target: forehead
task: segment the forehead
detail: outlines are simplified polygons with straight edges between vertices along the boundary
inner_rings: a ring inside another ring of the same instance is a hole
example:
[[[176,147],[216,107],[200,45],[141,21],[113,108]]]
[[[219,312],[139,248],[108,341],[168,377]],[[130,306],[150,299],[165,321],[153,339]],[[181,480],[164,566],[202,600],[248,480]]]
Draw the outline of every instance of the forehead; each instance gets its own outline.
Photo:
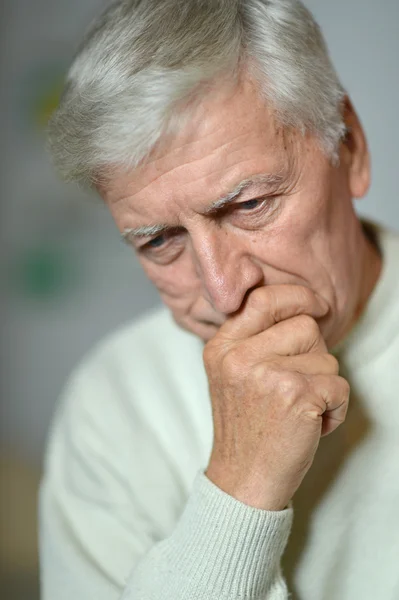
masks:
[[[228,193],[240,182],[260,174],[282,175],[292,167],[291,137],[276,120],[272,111],[260,96],[255,84],[248,79],[233,88],[213,90],[197,104],[182,128],[172,135],[164,136],[158,143],[147,160],[131,173],[116,170],[101,192],[112,211],[120,211],[122,205],[128,202],[131,208],[161,199],[164,207],[172,199],[176,202],[209,204]]]

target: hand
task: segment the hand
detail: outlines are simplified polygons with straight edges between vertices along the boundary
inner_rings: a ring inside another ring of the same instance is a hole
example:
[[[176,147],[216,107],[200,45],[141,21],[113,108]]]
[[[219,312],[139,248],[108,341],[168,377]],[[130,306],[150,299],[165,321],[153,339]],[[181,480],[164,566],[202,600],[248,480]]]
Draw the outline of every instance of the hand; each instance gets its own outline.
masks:
[[[338,375],[339,367],[337,360],[329,354],[316,320],[322,318],[328,311],[327,304],[306,287],[290,285],[260,287],[250,294],[243,309],[224,324],[216,335],[205,347],[204,360],[209,382],[214,424],[214,444],[206,476],[227,493],[248,505],[266,510],[284,510],[292,498],[312,464],[321,436],[331,433],[345,420],[349,396],[349,384]]]

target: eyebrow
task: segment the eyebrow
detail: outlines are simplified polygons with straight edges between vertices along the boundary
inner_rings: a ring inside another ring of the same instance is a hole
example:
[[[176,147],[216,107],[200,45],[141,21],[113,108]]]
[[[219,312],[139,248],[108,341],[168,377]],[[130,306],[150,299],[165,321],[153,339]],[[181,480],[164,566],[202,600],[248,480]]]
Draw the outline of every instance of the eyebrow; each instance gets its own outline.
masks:
[[[284,180],[283,176],[279,174],[264,174],[262,175],[258,175],[247,179],[243,181],[232,191],[212,204],[205,212],[205,214],[211,214],[222,209],[234,201],[242,195],[244,191],[256,185],[267,185],[270,187],[276,187],[282,184]]]
[[[211,206],[206,209],[204,214],[209,215],[214,213],[220,211],[241,196],[248,189],[257,185],[266,185],[273,188],[280,186],[284,182],[284,177],[280,174],[262,174],[246,179],[237,185],[233,191],[215,201]],[[170,226],[162,224],[145,226],[134,229],[126,229],[122,234],[122,238],[128,243],[132,238],[151,237],[159,235],[170,229]]]

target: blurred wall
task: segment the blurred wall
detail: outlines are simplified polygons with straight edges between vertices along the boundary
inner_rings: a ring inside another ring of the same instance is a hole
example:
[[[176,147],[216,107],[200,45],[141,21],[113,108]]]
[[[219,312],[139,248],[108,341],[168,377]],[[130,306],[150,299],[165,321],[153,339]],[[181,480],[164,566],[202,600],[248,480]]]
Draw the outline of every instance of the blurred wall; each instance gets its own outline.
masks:
[[[91,18],[105,2],[93,0],[3,0],[2,10],[1,111],[3,152],[1,161],[2,229],[2,274],[6,292],[6,323],[2,334],[3,372],[2,444],[38,463],[41,459],[46,431],[55,401],[70,370],[94,342],[121,323],[158,302],[157,296],[142,274],[129,250],[121,245],[113,225],[101,204],[94,198],[86,198],[73,187],[58,183],[43,149],[43,123],[55,100],[64,71],[70,60],[73,49]],[[397,141],[399,137],[399,87],[398,78],[399,38],[398,34],[399,4],[398,0],[383,0],[377,4],[371,0],[307,0],[307,5],[313,10],[325,33],[337,68],[364,122],[373,155],[374,181],[370,196],[359,204],[359,210],[389,225],[399,226],[399,204],[396,186]]]
[[[53,173],[44,149],[43,125],[55,102],[66,67],[70,61],[73,49],[92,16],[104,2],[92,0],[5,0],[3,6],[3,44],[1,78],[2,160],[1,169],[2,221],[2,276],[6,295],[2,336],[3,371],[2,446],[38,465],[41,460],[48,424],[57,397],[69,372],[93,343],[120,324],[157,302],[157,296],[138,268],[133,255],[120,241],[114,226],[98,199],[86,197],[74,187],[60,184]]]
[[[53,174],[44,150],[43,126],[57,99],[63,75],[75,46],[90,19],[105,2],[101,0],[3,0],[0,6],[0,114],[2,151],[0,165],[0,222],[1,244],[0,260],[2,328],[0,341],[2,401],[0,418],[2,457],[0,461],[2,476],[0,561],[8,567],[9,591],[7,597],[33,599],[37,593],[36,577],[35,496],[47,430],[57,398],[70,371],[95,342],[126,321],[159,302],[155,291],[145,279],[129,249],[121,244],[115,228],[99,200],[85,197],[75,187],[61,185]],[[396,178],[398,156],[399,122],[397,111],[399,104],[398,64],[399,54],[399,0],[307,0],[323,28],[338,70],[363,120],[373,154],[374,182],[368,198],[358,204],[360,212],[399,230],[399,203]]]

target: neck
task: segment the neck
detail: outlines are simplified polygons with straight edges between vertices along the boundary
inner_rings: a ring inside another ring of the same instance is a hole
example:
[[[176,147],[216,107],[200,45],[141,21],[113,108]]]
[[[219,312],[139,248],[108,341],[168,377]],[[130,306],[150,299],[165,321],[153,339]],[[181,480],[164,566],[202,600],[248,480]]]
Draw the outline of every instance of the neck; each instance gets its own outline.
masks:
[[[342,341],[347,336],[356,324],[362,315],[365,309],[369,299],[375,288],[382,272],[383,260],[376,236],[371,226],[366,223],[362,223],[362,244],[363,250],[362,254],[361,267],[362,277],[359,292],[359,298],[357,306],[352,319],[348,325],[341,339]]]

